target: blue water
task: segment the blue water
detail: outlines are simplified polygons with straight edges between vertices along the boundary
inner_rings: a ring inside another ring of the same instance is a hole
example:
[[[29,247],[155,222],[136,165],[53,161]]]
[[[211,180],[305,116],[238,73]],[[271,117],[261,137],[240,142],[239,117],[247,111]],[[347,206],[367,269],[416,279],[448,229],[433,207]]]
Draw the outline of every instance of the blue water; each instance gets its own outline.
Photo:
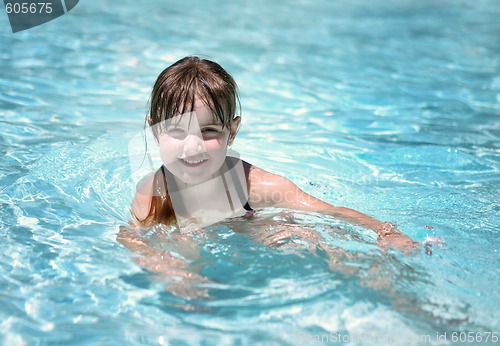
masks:
[[[218,1],[203,3],[191,1],[104,1],[81,1],[68,15],[30,30],[12,34],[6,14],[0,10],[0,252],[0,345],[294,345],[313,344],[392,345],[466,344],[463,332],[474,332],[474,344],[493,344],[492,333],[500,333],[499,261],[498,246],[500,167],[500,2],[493,0],[465,1],[398,0],[348,1]],[[316,232],[339,253],[337,266],[330,269],[325,252],[312,253],[300,248],[285,250],[280,241],[301,245],[297,237],[260,243],[233,224],[211,227],[199,240],[201,274],[214,282],[204,286],[211,298],[184,299],[165,290],[166,279],[143,269],[116,239],[119,226],[126,224],[134,187],[128,163],[127,142],[142,130],[148,95],[158,73],[175,60],[193,53],[219,61],[236,79],[241,91],[243,126],[233,147],[245,160],[294,180],[302,189],[333,204],[355,208],[383,220],[396,222],[408,235],[421,242],[437,236],[447,242],[412,256],[379,250],[372,233],[321,215],[304,215],[272,210],[261,211],[254,222],[244,226],[262,235],[286,229]]]

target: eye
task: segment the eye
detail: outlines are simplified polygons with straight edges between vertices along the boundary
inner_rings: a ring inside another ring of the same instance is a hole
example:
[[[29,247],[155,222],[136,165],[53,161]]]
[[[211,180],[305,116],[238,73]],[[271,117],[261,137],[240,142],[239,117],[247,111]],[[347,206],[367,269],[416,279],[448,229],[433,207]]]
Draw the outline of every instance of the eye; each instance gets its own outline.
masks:
[[[173,127],[168,129],[167,130],[167,134],[172,137],[177,139],[181,139],[185,137],[186,137],[187,133],[185,130],[179,127]]]
[[[220,130],[214,127],[204,127],[201,131],[204,139],[208,139],[218,137],[220,133]]]
[[[215,132],[218,133],[219,131],[218,129],[209,127],[208,128],[204,128],[203,127],[202,132],[210,132],[208,133],[213,132],[211,133]]]

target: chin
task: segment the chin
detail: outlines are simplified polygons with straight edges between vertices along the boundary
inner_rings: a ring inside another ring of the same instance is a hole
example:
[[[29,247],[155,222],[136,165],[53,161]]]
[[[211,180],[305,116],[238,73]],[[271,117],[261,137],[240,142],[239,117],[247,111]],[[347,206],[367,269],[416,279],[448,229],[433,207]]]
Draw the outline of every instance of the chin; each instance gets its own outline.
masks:
[[[196,168],[186,168],[181,164],[177,164],[166,166],[166,167],[170,172],[173,175],[179,180],[187,184],[194,185],[203,183],[208,181],[214,178],[214,174],[216,176],[220,168],[215,169],[212,164],[205,163],[203,166]]]

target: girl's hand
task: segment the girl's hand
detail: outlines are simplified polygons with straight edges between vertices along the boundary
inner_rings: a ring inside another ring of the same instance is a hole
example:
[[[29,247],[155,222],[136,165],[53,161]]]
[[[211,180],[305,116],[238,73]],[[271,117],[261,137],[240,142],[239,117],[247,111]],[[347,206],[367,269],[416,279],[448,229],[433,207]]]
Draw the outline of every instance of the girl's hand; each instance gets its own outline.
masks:
[[[378,233],[378,242],[382,249],[386,250],[391,247],[403,251],[405,255],[409,255],[420,251],[420,243],[413,240],[408,236],[401,231],[397,229],[396,225],[388,222],[384,222],[382,227]]]

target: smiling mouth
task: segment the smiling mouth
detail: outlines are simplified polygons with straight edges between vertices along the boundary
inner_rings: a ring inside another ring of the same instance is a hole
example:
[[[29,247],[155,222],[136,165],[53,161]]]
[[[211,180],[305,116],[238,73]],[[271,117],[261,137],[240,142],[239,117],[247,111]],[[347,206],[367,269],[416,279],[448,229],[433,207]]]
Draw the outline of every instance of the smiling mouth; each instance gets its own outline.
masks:
[[[207,159],[205,158],[183,158],[179,160],[184,164],[191,167],[199,166],[200,165],[207,161]]]

